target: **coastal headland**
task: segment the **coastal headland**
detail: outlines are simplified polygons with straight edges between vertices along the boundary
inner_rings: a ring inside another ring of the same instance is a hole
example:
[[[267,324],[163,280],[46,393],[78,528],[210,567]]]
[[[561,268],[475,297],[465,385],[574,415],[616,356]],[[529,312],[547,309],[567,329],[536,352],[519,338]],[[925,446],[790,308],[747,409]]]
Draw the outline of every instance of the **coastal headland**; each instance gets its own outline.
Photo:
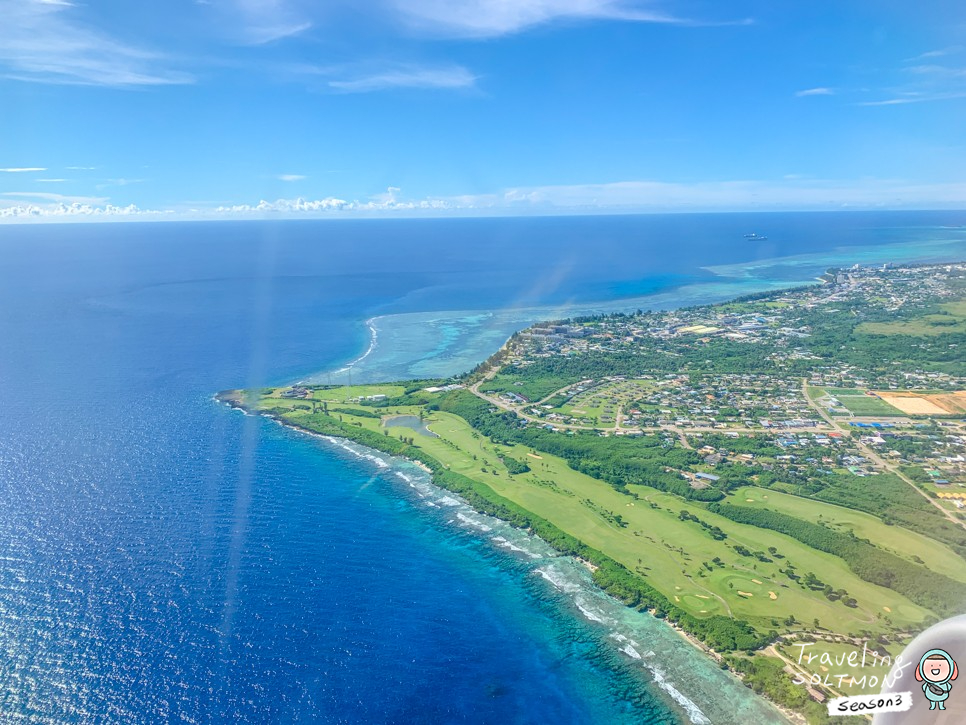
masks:
[[[934,621],[966,611],[966,426],[960,406],[966,384],[966,264],[832,269],[820,284],[756,295],[721,304],[672,311],[611,314],[540,323],[516,335],[477,369],[452,378],[350,386],[300,385],[219,393],[220,401],[311,433],[344,438],[391,455],[406,457],[432,472],[434,483],[459,495],[473,507],[540,536],[555,549],[586,561],[596,584],[618,600],[671,622],[758,692],[813,723],[826,720],[823,702],[834,696],[879,690],[869,680],[829,679],[826,663],[797,660],[802,643],[821,644],[823,651],[869,650],[880,659],[895,657],[909,639]]]

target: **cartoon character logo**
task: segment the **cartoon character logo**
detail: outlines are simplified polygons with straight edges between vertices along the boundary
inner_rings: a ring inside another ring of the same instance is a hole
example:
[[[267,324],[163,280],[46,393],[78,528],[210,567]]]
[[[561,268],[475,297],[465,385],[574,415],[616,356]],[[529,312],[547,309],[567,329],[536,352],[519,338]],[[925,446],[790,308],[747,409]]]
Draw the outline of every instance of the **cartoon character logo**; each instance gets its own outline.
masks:
[[[945,703],[952,687],[951,681],[956,680],[958,676],[957,664],[947,652],[941,649],[932,649],[924,654],[921,659],[916,671],[916,680],[922,682],[922,689],[926,697],[930,702],[930,710],[940,709],[945,710]]]

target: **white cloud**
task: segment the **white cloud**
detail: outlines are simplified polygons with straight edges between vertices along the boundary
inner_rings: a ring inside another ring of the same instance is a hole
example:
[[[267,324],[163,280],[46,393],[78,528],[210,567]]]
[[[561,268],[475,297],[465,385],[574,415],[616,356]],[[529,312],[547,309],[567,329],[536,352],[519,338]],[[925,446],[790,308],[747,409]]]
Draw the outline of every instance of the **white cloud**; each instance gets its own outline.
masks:
[[[37,183],[61,183],[69,181],[68,179],[62,178],[38,178],[33,180]]]
[[[427,65],[411,63],[391,63],[371,61],[326,66],[307,64],[286,65],[283,70],[287,75],[308,83],[310,88],[338,93],[364,93],[398,89],[433,90],[460,90],[474,88],[479,77],[461,65]]]
[[[791,175],[779,180],[746,180],[702,182],[689,184],[654,181],[630,181],[600,184],[517,187],[490,193],[432,197],[413,200],[402,198],[400,189],[392,187],[366,201],[350,201],[334,197],[312,201],[301,198],[219,207],[214,211],[220,215],[248,215],[308,216],[332,213],[433,213],[437,214],[477,212],[494,214],[628,212],[663,212],[761,210],[813,210],[851,208],[962,208],[966,203],[966,183],[926,184],[885,179],[820,180]]]
[[[162,56],[127,44],[82,23],[78,17],[85,9],[68,2],[53,2],[38,0],[0,0],[0,75],[17,80],[48,83],[117,86],[147,86],[193,82],[190,75],[164,68]]]
[[[286,0],[207,0],[196,4],[212,7],[219,15],[223,21],[234,27],[234,34],[241,43],[252,45],[265,45],[289,37],[300,35],[314,26],[293,3]]]
[[[304,175],[294,174],[282,174],[277,176],[277,180],[278,179],[285,182],[295,182],[302,181],[308,178],[308,177]]]
[[[7,173],[15,173],[38,172],[43,172],[49,169],[42,167],[9,167],[7,168],[0,168],[0,172]]]
[[[7,221],[17,222],[31,220],[78,220],[84,218],[107,218],[147,216],[155,217],[169,212],[143,211],[133,204],[123,207],[108,204],[99,206],[77,202],[42,205],[36,204],[20,204],[4,207],[0,205],[0,222]]]
[[[946,56],[958,53],[963,51],[963,46],[957,45],[925,52],[907,60],[911,62]]]
[[[953,68],[946,66],[932,64],[930,65],[918,65],[909,67],[905,70],[921,76],[930,76],[935,79],[966,78],[966,68]]]
[[[455,37],[493,37],[520,32],[535,26],[559,20],[618,20],[638,22],[691,25],[717,24],[677,17],[658,8],[657,3],[631,0],[389,0],[396,10],[410,26],[429,33]],[[737,24],[747,24],[751,20],[740,20]],[[724,24],[736,24],[729,21]]]
[[[64,203],[102,204],[108,201],[108,197],[76,196],[65,195],[49,192],[38,192],[29,191],[25,192],[6,192],[0,193],[0,196],[29,199],[41,200],[49,202]]]
[[[798,97],[821,96],[835,95],[832,89],[825,87],[818,87],[798,91],[794,94]]]
[[[912,93],[881,100],[861,102],[857,105],[870,107],[885,106],[902,105],[925,102],[930,102],[966,98],[966,90],[959,92],[935,93]]]
[[[879,207],[922,208],[934,205],[966,205],[966,183],[924,184],[890,180],[865,179],[861,180],[816,180],[793,178],[774,181],[746,180],[707,182],[685,184],[649,181],[634,181],[605,184],[530,187],[507,190],[495,204],[577,209],[602,208],[654,211],[742,210],[764,209],[830,209],[845,206],[872,208]]]
[[[280,199],[271,202],[264,200],[254,205],[244,204],[228,206],[221,206],[214,210],[216,214],[243,215],[275,214],[282,215],[297,215],[324,212],[376,212],[433,210],[438,211],[459,209],[458,205],[450,200],[438,199],[428,199],[409,201],[400,201],[395,198],[400,189],[390,186],[386,193],[378,195],[367,201],[350,201],[334,197],[330,197],[318,200],[307,200],[301,197],[294,199]]]
[[[105,179],[96,185],[97,190],[113,187],[122,187],[137,184],[144,183],[147,179],[137,178],[130,179],[128,178],[113,178],[109,179]]]
[[[933,63],[925,64],[908,65],[901,69],[907,82],[879,91],[885,98],[861,102],[856,105],[874,107],[903,105],[919,103],[952,100],[966,98],[966,67],[953,67]],[[936,51],[919,57],[944,55],[960,49],[956,48],[943,51]]]
[[[344,93],[362,93],[394,89],[431,89],[452,90],[472,88],[475,84],[478,77],[462,66],[435,67],[425,67],[408,65],[372,72],[361,72],[349,73],[343,78],[328,80],[328,88]]]
[[[508,188],[491,193],[406,199],[397,186],[363,201],[331,197],[315,200],[299,198],[212,207],[174,210],[147,210],[136,207],[110,205],[107,199],[24,192],[0,194],[18,199],[6,204],[0,199],[0,221],[111,219],[171,219],[318,218],[346,216],[410,216],[645,213],[712,211],[882,209],[963,208],[966,204],[966,182],[925,184],[891,179],[821,180],[790,176],[783,179],[716,181],[685,184],[654,181],[630,181],[600,184],[556,185]]]

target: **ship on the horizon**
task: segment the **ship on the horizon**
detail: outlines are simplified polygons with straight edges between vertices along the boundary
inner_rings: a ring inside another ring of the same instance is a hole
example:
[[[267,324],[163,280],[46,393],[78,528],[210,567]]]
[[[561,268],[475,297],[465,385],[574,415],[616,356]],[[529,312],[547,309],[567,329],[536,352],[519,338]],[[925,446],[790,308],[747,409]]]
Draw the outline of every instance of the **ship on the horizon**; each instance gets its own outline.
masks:
[[[769,238],[765,236],[755,233],[744,234],[744,238],[751,241],[763,241]]]

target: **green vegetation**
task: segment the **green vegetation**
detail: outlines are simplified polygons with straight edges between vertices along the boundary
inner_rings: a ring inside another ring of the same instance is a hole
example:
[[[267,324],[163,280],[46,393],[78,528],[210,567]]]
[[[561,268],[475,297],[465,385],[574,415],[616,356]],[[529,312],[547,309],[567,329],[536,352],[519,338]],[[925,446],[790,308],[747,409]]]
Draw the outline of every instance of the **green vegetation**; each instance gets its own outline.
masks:
[[[526,426],[523,419],[511,412],[494,410],[491,405],[464,389],[447,395],[438,402],[440,409],[458,415],[469,423],[473,428],[497,443],[525,445],[563,458],[576,470],[609,483],[623,491],[629,483],[645,483],[652,487],[673,492],[685,498],[697,500],[719,500],[724,495],[715,489],[694,489],[678,474],[669,472],[664,469],[698,463],[699,457],[695,453],[677,448],[668,448],[660,436],[643,436],[635,439],[620,437],[603,438],[592,433],[582,432],[572,436],[562,436],[548,430]]]
[[[966,302],[960,301],[937,305],[936,309],[924,313],[911,319],[886,322],[871,322],[860,325],[857,331],[863,334],[876,335],[932,336],[954,333],[966,333]]]
[[[907,427],[888,441],[894,456],[907,456],[918,464],[901,468],[881,462],[885,440],[822,418],[835,396],[837,416],[901,416],[900,412],[866,390],[906,389],[912,376],[919,390],[956,391],[966,377],[966,301],[929,298],[908,270],[888,279],[885,289],[845,286],[836,295],[811,287],[674,313],[596,316],[563,325],[555,337],[520,335],[471,373],[457,379],[343,387],[280,388],[223,394],[224,399],[307,430],[347,438],[393,455],[405,456],[428,468],[439,485],[464,497],[472,506],[540,536],[558,550],[587,561],[599,586],[626,604],[668,619],[719,652],[752,689],[806,714],[810,722],[831,722],[802,686],[793,685],[775,651],[788,657],[788,638],[864,640],[894,647],[937,618],[966,610],[966,530],[915,489],[940,473],[917,465],[946,445],[945,427]],[[417,417],[435,435],[426,437],[385,423],[397,415]],[[966,281],[951,274],[946,283],[962,297]],[[424,390],[454,382],[464,386],[446,393]]]
[[[966,556],[966,529],[947,520],[919,494],[893,474],[885,473],[876,476],[873,481],[848,475],[830,474],[820,477],[821,485],[812,492],[815,499],[874,514],[887,524],[900,525],[946,544],[960,556]]]
[[[866,540],[858,539],[851,532],[841,533],[824,526],[766,509],[753,509],[727,504],[712,503],[708,509],[736,522],[750,524],[784,533],[813,548],[840,557],[863,580],[898,591],[920,605],[947,616],[962,610],[966,604],[966,585],[934,572],[876,547]]]
[[[897,555],[923,565],[929,569],[962,582],[966,582],[966,568],[962,559],[948,547],[926,536],[895,525],[887,525],[878,517],[848,508],[757,487],[747,487],[736,490],[729,502],[743,506],[759,508],[766,507],[782,513],[827,526],[836,531],[853,534]]]
[[[904,413],[878,397],[865,394],[863,390],[852,390],[848,393],[842,392],[832,393],[839,402],[851,413],[856,416],[904,416]]]

